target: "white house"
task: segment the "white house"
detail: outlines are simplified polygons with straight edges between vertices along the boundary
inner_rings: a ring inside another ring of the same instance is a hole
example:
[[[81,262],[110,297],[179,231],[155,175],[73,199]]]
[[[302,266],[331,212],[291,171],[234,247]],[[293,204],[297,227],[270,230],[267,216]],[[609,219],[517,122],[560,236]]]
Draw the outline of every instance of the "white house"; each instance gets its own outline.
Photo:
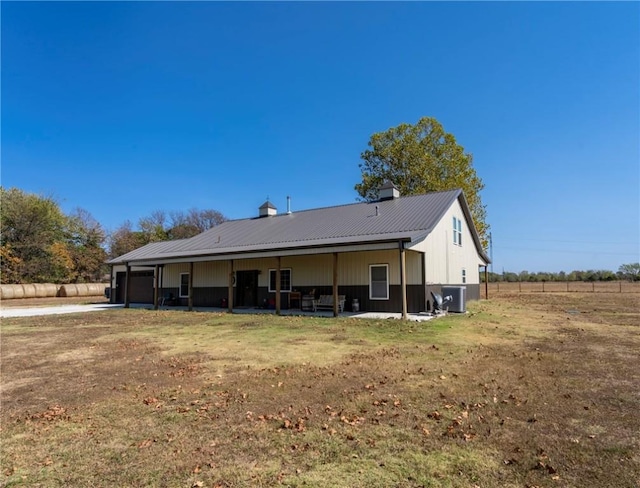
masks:
[[[463,286],[467,300],[480,299],[480,266],[486,267],[490,260],[482,247],[462,191],[456,190],[402,197],[392,184],[381,187],[380,200],[278,214],[270,201],[261,206],[257,217],[228,221],[189,239],[152,243],[109,261],[112,268],[112,301],[153,303],[157,306],[164,296],[184,305],[234,308],[271,306],[276,309],[302,306],[303,297],[325,295],[346,296],[346,311],[357,301],[359,310],[410,313],[430,310],[431,291],[440,292],[442,286]]]

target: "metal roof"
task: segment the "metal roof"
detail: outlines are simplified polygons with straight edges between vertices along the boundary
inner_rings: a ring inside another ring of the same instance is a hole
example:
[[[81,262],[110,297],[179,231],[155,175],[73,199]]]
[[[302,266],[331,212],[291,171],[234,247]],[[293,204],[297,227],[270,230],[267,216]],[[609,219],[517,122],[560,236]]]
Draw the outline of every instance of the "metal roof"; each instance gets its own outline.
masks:
[[[254,252],[379,242],[395,240],[418,242],[429,234],[455,200],[459,198],[470,223],[471,219],[462,191],[455,190],[403,197],[383,201],[365,202],[286,213],[269,216],[227,221],[196,236],[178,241],[156,242],[109,261],[110,264],[129,263],[173,258],[228,254],[242,252]],[[485,258],[474,228],[470,225],[480,253]]]

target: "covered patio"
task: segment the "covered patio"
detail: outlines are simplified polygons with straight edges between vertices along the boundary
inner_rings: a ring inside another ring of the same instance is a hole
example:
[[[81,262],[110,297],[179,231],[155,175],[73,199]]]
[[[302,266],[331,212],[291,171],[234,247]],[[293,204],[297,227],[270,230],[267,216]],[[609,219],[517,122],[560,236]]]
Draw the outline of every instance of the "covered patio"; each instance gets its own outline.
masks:
[[[131,303],[128,308],[168,311],[187,311],[215,313],[252,314],[264,314],[288,316],[323,317],[327,318],[338,317],[365,319],[403,319],[402,313],[380,312],[350,312],[348,311],[340,312],[335,316],[333,311],[328,310],[322,311],[303,311],[295,309],[281,309],[278,314],[275,309],[251,308],[234,308],[230,310],[227,308],[214,307],[162,306],[154,307],[154,304],[135,303]],[[428,321],[443,315],[435,315],[428,313],[408,313],[405,320],[420,322]]]

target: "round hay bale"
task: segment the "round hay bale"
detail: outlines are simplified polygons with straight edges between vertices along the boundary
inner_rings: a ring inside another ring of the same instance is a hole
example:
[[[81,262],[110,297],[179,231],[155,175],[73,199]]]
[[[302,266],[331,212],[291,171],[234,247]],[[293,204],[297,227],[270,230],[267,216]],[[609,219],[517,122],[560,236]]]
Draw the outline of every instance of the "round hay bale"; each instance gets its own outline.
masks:
[[[78,295],[77,285],[75,284],[66,284],[61,286],[59,292],[58,291],[58,296],[63,297],[77,297]]]
[[[15,284],[17,285],[12,285],[15,299],[20,299],[25,297],[24,288],[22,284]]]
[[[13,291],[10,287],[10,285],[0,285],[0,299],[13,299]]]
[[[58,292],[58,285],[53,284],[49,283],[45,283],[43,284],[35,284],[36,296],[38,298],[56,297]]]
[[[5,284],[0,286],[0,298],[4,300],[19,298],[22,298],[24,294],[23,290],[22,285],[16,284]]]
[[[104,292],[107,285],[102,283],[90,283],[92,284],[88,284],[88,293],[92,296],[100,296],[104,295]]]
[[[61,286],[57,296],[63,297],[74,297],[97,296],[102,296],[107,285],[100,283],[82,283],[78,284],[66,284]]]
[[[24,284],[22,285],[24,292],[24,298],[36,298],[36,286],[33,284]]]

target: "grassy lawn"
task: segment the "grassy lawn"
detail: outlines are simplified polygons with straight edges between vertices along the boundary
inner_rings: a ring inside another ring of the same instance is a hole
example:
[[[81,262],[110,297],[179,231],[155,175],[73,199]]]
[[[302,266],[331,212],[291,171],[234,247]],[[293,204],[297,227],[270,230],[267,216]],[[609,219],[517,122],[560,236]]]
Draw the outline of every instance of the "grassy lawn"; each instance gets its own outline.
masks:
[[[529,293],[469,304],[470,314],[449,316],[421,324],[400,321],[287,317],[122,309],[71,315],[2,320],[0,486],[111,486],[226,487],[260,486],[391,487],[639,487],[640,478],[640,294],[609,294],[604,300],[591,293]]]

